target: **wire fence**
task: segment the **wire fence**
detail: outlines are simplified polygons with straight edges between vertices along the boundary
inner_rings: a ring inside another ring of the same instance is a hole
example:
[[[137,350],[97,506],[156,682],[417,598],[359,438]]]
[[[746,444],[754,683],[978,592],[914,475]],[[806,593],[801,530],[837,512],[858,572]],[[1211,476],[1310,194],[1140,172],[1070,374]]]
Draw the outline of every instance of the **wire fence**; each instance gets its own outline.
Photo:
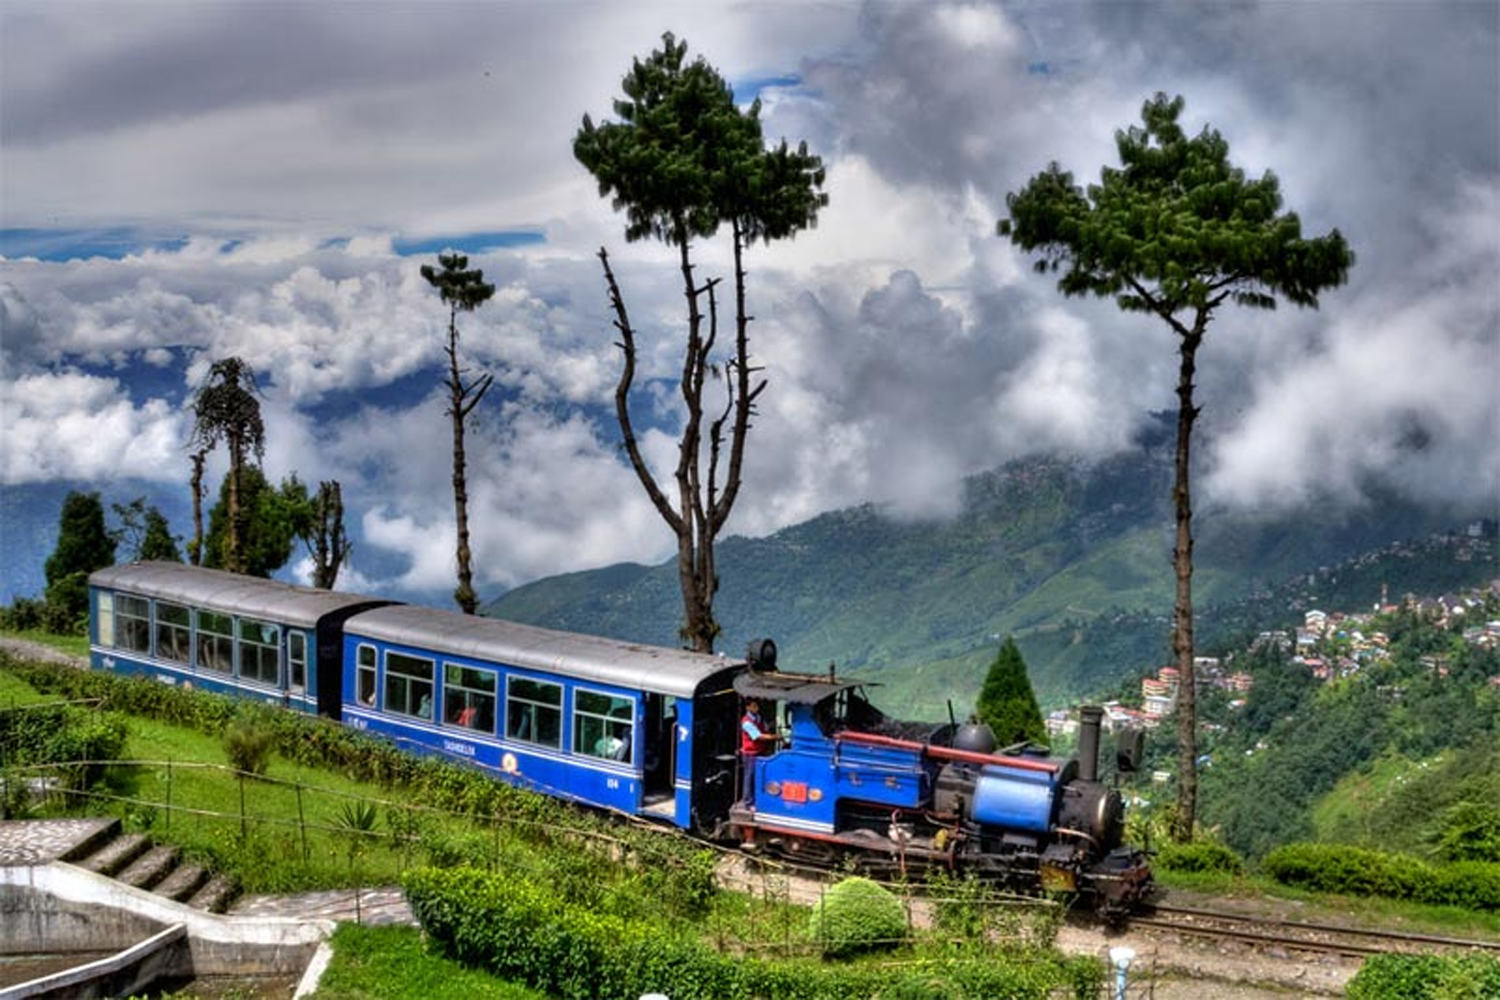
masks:
[[[360,878],[393,876],[420,859],[445,867],[459,862],[494,868],[505,858],[503,839],[514,834],[545,843],[583,845],[619,861],[632,847],[624,839],[585,825],[569,826],[506,815],[480,816],[410,801],[247,772],[223,764],[165,759],[125,759],[14,766],[0,770],[0,800],[14,801],[12,783],[24,782],[34,814],[102,812],[122,817],[128,825],[162,840],[223,857],[258,838],[279,845],[266,861],[336,862]],[[764,911],[745,927],[715,929],[723,944],[751,953],[806,954],[824,952],[829,943],[809,936],[810,913],[825,909],[832,887],[856,874],[854,868],[819,869],[710,842],[694,841],[696,847],[715,852],[714,879],[720,888],[743,894],[764,905]],[[1010,946],[1049,944],[1065,909],[1059,902],[1004,892],[980,880],[943,876],[933,879],[885,879],[862,875],[900,901],[906,940],[919,933],[948,939],[955,946],[979,940]],[[116,778],[79,789],[75,780],[83,769],[112,768]],[[667,836],[681,835],[634,817],[621,817]],[[871,945],[896,942],[874,937]]]

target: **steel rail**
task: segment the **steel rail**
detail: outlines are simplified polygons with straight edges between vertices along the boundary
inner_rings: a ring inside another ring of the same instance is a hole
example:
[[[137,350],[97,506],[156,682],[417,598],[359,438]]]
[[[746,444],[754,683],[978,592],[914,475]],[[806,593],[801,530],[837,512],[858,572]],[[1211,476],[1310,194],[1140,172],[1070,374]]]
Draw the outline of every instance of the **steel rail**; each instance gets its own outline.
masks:
[[[1500,954],[1500,942],[1457,938],[1409,932],[1257,917],[1168,904],[1154,904],[1128,922],[1133,926],[1156,928],[1201,936],[1226,938],[1260,944],[1357,956],[1423,948]]]

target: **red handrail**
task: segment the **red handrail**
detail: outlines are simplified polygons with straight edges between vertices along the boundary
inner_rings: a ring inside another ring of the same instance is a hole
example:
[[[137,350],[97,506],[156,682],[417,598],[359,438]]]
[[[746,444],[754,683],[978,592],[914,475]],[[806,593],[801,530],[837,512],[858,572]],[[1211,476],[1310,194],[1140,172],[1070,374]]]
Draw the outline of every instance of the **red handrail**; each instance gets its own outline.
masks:
[[[872,734],[849,731],[836,733],[835,739],[877,746],[888,747],[929,753],[932,757],[978,764],[996,764],[1021,769],[1055,774],[1061,769],[1060,765],[1046,761],[961,750]]]

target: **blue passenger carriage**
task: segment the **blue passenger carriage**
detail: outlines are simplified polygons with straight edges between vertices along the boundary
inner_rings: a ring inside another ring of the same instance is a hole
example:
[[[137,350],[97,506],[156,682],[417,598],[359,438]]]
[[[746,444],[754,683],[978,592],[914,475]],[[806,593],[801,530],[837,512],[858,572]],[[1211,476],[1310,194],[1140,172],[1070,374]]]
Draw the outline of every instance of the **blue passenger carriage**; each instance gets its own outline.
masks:
[[[339,718],[342,622],[357,612],[390,602],[169,562],[143,562],[101,569],[90,575],[90,652],[92,668],[153,677],[162,681],[261,700],[305,712]]]
[[[345,623],[344,723],[384,736],[408,748],[463,759],[515,783],[553,795],[710,832],[726,821],[732,798],[737,701],[731,680],[745,665],[720,657],[554,631],[489,618],[407,606],[388,606],[358,614]]]

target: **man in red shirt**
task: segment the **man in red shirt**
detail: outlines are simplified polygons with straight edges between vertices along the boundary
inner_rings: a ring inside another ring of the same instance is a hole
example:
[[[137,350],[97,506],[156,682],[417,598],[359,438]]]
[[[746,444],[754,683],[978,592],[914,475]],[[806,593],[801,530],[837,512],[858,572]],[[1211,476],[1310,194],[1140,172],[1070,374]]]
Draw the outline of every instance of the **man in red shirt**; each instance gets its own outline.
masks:
[[[757,700],[751,699],[745,704],[745,712],[740,721],[740,753],[742,764],[742,793],[741,800],[745,807],[753,810],[755,803],[755,777],[754,772],[755,760],[760,754],[762,741],[769,738],[762,728],[764,724],[759,713],[759,706]]]

